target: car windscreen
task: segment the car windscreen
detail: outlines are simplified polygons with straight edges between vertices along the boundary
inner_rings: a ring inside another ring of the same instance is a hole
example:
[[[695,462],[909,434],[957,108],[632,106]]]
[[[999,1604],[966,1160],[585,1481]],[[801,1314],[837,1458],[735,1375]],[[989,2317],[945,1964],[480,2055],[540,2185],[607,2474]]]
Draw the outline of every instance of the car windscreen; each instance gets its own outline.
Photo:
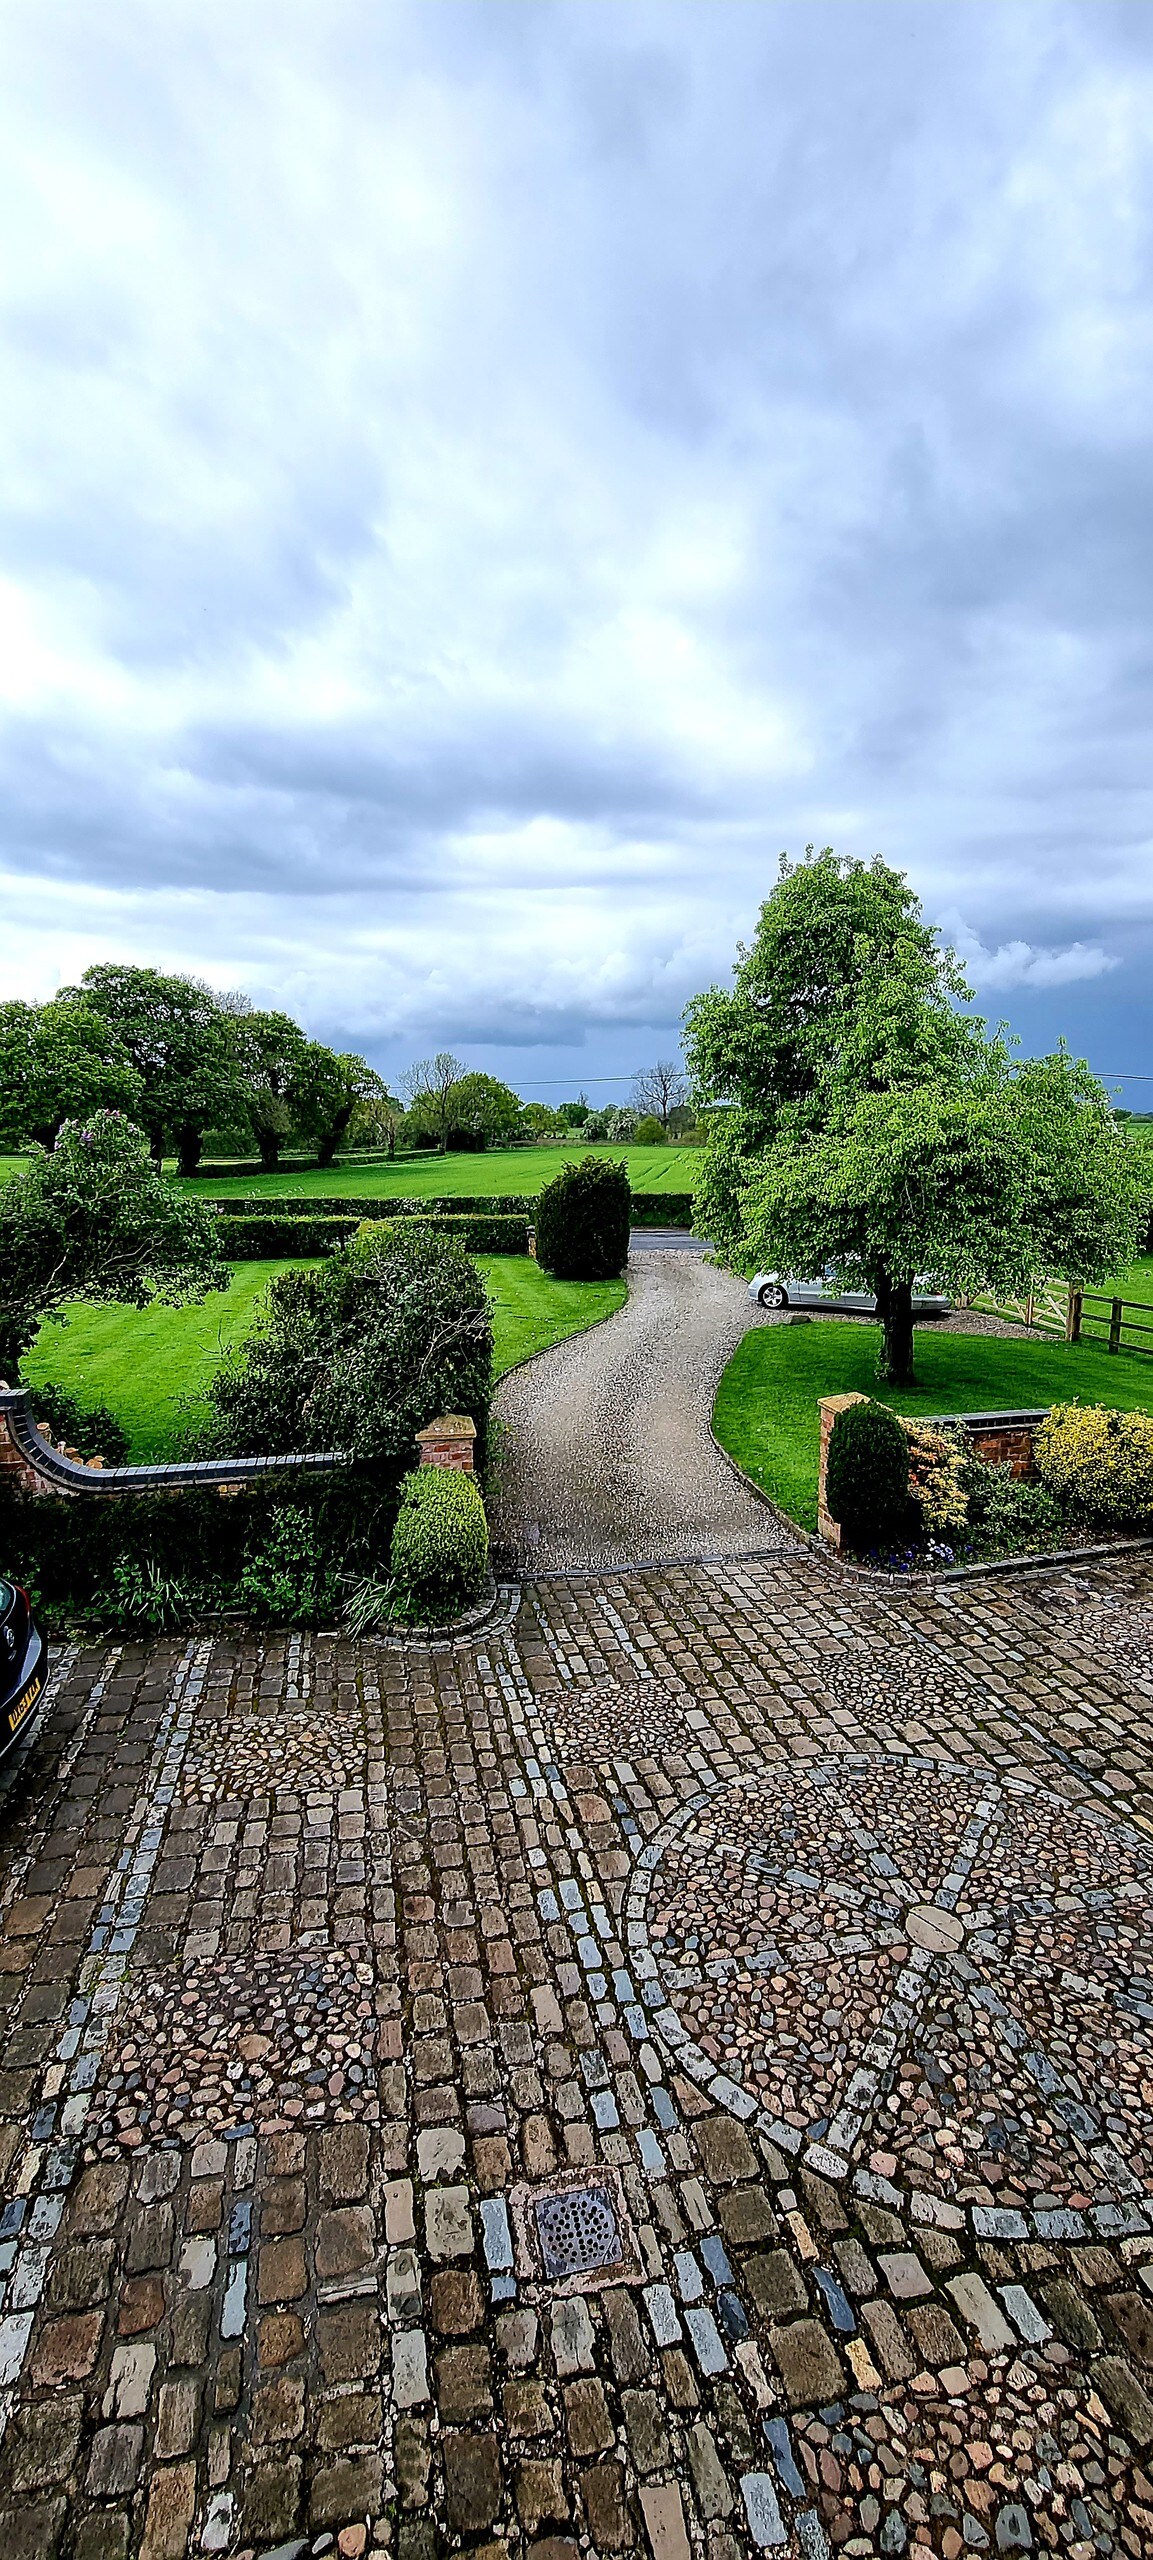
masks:
[[[7,1615],[15,1600],[15,1587],[9,1582],[0,1577],[0,1620]]]

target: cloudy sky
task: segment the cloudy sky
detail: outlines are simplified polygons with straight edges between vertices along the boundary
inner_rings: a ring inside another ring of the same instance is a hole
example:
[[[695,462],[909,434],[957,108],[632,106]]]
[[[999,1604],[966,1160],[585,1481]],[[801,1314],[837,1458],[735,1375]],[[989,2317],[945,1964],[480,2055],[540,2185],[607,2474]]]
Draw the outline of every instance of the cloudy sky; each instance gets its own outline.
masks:
[[[316,1032],[392,1066],[444,1044],[542,1094],[667,1055],[684,998],[726,971],[786,848],[813,842],[896,860],[964,955],[984,1006],[1037,1048],[1065,1031],[1100,1069],[1153,1073],[1146,994],[1153,929],[1153,447],[1153,9],[1147,0],[252,0],[248,0],[14,0],[0,18],[4,391],[0,407],[0,679],[4,692],[0,992],[44,993],[102,955],[180,965],[295,1010]]]

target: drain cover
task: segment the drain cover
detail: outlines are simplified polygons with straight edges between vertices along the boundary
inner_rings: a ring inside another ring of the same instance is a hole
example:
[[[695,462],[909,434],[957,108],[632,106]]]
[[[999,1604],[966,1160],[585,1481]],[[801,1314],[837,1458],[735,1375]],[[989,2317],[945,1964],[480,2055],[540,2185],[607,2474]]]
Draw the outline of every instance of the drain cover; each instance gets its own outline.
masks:
[[[624,2253],[614,2205],[605,2187],[588,2186],[535,2198],[534,2207],[545,2276],[553,2281],[617,2265]]]
[[[560,2175],[540,2184],[521,2183],[510,2191],[509,2202],[516,2241],[516,2260],[519,2276],[560,2293],[594,2291],[606,2286],[644,2282],[640,2252],[619,2173],[607,2163],[592,2175]]]

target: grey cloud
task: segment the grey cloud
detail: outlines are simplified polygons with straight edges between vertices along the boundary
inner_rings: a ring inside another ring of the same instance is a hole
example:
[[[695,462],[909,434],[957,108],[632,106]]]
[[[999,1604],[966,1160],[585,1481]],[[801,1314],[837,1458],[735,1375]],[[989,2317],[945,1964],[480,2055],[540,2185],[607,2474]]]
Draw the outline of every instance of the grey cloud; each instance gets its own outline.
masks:
[[[960,911],[988,973],[1036,1022],[1059,997],[1082,1019],[1138,1022],[1134,975],[1151,915],[1149,285],[1153,256],[1153,55],[1144,5],[1058,0],[928,10],[921,0],[556,0],[343,0],[311,13],[206,0],[136,0],[121,20],[51,0],[2,31],[0,130],[15,281],[0,317],[13,393],[0,429],[0,666],[13,698],[0,765],[0,817],[17,896],[69,889],[14,966],[52,984],[69,936],[289,985],[332,1030],[394,1011],[485,1049],[667,1022],[749,926],[782,846],[816,839],[905,861],[932,914]]]

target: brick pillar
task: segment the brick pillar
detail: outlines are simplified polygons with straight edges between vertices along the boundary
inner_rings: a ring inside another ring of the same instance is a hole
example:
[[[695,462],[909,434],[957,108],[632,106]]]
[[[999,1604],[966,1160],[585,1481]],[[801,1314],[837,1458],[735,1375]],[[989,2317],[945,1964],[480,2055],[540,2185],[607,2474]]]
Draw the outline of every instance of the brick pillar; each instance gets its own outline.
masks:
[[[25,1410],[32,1401],[28,1389],[11,1389],[0,1379],[0,1477],[6,1485],[24,1494],[38,1495],[47,1490],[44,1481],[20,1445],[13,1426],[14,1412]]]
[[[828,1451],[834,1424],[839,1414],[858,1402],[870,1400],[861,1393],[855,1391],[824,1398],[819,1402],[820,1438],[817,1512],[819,1534],[839,1550],[842,1543],[842,1528],[827,1511],[825,1498]]]
[[[468,1415],[443,1415],[436,1418],[416,1435],[419,1465],[439,1465],[475,1474],[474,1455],[476,1424]]]

